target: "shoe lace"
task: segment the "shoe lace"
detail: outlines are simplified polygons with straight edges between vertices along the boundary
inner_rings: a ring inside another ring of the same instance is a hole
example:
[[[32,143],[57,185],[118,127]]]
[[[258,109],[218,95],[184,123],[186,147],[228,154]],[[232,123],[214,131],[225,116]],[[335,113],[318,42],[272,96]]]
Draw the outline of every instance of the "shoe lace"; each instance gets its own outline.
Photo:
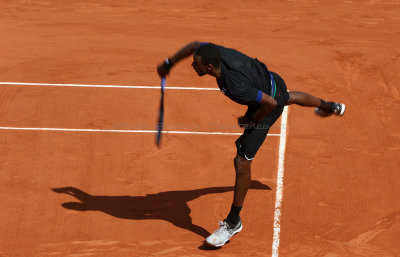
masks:
[[[219,224],[219,228],[216,230],[214,234],[217,236],[225,236],[226,233],[229,233],[229,228],[227,222],[223,221],[219,221],[218,224]]]

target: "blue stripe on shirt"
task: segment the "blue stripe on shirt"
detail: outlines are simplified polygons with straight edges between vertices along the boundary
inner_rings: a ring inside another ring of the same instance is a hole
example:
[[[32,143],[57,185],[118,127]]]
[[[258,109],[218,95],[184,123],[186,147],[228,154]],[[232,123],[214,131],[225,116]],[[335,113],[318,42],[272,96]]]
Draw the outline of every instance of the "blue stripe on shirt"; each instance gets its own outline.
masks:
[[[263,93],[259,90],[258,91],[258,92],[256,100],[257,103],[260,103],[262,98]]]

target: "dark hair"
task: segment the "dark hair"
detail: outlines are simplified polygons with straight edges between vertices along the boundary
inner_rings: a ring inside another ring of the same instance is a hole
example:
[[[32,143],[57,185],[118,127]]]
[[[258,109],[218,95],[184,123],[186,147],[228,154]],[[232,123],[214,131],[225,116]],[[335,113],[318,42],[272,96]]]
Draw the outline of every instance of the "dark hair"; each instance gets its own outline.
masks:
[[[204,44],[197,48],[194,54],[201,57],[201,60],[203,64],[208,65],[206,64],[211,64],[215,66],[216,67],[220,67],[221,63],[221,55],[219,50],[217,46],[213,44],[209,43],[208,44]]]

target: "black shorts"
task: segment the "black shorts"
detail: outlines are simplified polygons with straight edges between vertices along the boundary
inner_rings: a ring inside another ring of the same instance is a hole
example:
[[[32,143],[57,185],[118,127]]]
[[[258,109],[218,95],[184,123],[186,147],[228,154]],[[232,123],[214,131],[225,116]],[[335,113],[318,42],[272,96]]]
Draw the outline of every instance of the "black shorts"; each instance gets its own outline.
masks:
[[[275,97],[274,99],[277,101],[277,106],[273,109],[271,113],[253,127],[247,128],[245,129],[243,134],[237,139],[235,143],[237,148],[237,154],[247,159],[248,160],[252,160],[263,143],[268,133],[270,128],[282,114],[285,105],[289,99],[289,94],[286,85],[284,81],[278,74],[271,72],[273,76],[277,86]],[[253,115],[256,110],[249,109],[244,116]]]

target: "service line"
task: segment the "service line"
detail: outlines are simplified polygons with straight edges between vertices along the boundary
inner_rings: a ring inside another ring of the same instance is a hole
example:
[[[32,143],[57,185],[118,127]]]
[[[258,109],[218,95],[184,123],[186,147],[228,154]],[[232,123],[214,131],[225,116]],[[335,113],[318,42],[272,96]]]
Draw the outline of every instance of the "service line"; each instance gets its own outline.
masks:
[[[279,155],[277,180],[276,195],[275,207],[274,216],[273,238],[272,251],[272,257],[279,257],[280,232],[280,227],[281,211],[283,196],[283,187],[284,167],[284,163],[286,143],[287,131],[287,125],[288,109],[287,105],[284,109],[281,119],[281,130],[280,134]]]
[[[37,83],[15,82],[0,82],[0,85],[16,85],[37,86],[43,86],[64,87],[77,87],[98,88],[106,88],[139,89],[160,89],[160,86],[138,86],[110,85],[98,85],[76,84],[65,84],[43,83]],[[168,87],[167,85],[166,89],[177,90],[191,90],[212,91],[217,91],[220,89],[216,88],[211,88],[189,87]]]

